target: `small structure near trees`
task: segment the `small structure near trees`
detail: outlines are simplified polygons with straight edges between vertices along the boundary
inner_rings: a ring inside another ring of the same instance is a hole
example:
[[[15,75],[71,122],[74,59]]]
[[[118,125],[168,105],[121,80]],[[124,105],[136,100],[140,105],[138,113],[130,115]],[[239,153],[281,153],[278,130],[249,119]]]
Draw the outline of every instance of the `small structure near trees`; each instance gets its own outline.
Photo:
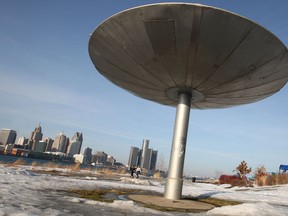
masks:
[[[288,165],[280,165],[279,168],[279,173],[282,173],[280,172],[285,173],[288,169]]]

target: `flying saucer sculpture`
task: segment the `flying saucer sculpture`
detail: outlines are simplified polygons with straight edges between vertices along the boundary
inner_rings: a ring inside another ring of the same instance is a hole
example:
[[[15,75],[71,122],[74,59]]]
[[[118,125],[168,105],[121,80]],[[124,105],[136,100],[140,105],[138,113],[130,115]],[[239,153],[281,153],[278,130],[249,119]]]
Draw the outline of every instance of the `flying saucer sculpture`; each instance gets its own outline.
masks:
[[[183,181],[182,179],[190,108],[199,109],[222,108],[255,102],[270,96],[280,90],[288,80],[288,56],[286,46],[271,33],[259,25],[245,18],[227,11],[203,5],[183,3],[164,3],[143,6],[130,9],[117,14],[109,18],[99,25],[91,36],[89,43],[89,51],[90,57],[96,68],[102,75],[115,84],[142,98],[166,105],[177,107],[173,140],[167,181],[164,196],[168,199],[181,199]]]

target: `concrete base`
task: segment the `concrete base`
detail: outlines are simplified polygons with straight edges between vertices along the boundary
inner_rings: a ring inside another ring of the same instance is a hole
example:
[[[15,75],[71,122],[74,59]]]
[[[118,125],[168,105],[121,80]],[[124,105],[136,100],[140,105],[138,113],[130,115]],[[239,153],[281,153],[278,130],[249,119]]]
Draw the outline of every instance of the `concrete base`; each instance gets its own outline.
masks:
[[[191,200],[173,200],[167,199],[162,196],[146,195],[129,195],[128,198],[134,201],[142,203],[146,205],[160,207],[172,211],[182,211],[197,212],[201,212],[210,210],[216,207],[210,204]]]

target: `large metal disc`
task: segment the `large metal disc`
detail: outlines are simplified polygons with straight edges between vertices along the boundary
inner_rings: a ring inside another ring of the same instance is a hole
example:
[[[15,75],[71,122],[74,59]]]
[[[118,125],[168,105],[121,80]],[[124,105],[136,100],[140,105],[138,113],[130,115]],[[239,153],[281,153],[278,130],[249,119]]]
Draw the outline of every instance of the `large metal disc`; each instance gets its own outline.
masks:
[[[99,72],[113,83],[140,97],[166,105],[177,106],[178,92],[186,92],[192,95],[191,108],[205,109],[227,107],[254,102],[265,98],[280,90],[288,80],[288,59],[287,48],[271,33],[259,25],[245,18],[227,11],[211,7],[196,4],[178,3],[165,3],[142,6],[130,9],[117,14],[109,18],[97,27],[91,36],[89,43],[89,53],[92,61]]]

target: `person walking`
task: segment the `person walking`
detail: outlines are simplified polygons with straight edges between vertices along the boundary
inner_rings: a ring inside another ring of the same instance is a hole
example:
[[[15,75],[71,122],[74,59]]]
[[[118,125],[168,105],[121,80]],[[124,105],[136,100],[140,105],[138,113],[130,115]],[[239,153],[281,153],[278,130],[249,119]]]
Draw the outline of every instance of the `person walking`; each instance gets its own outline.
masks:
[[[139,165],[138,166],[136,170],[136,178],[138,179],[141,172],[141,169]]]
[[[130,170],[131,174],[130,178],[134,178],[134,174],[135,170],[136,169],[134,165],[133,164],[131,168],[130,166]]]

